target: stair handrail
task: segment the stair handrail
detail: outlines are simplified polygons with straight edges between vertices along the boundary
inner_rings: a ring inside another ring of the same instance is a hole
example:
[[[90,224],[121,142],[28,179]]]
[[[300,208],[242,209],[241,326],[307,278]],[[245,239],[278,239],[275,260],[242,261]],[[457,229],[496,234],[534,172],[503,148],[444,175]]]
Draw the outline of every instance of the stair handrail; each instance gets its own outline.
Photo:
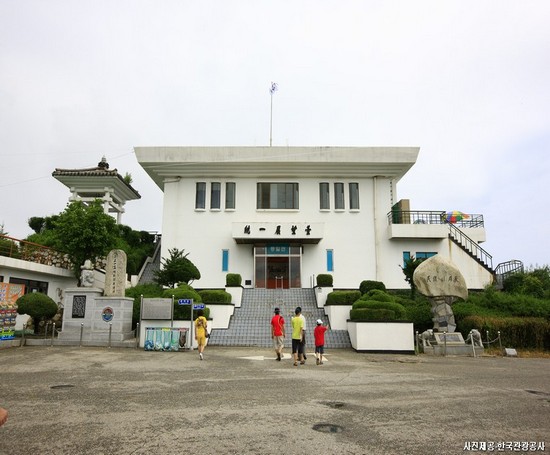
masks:
[[[492,256],[477,243],[452,223],[447,222],[449,229],[450,236],[466,249],[470,251],[481,263],[488,267],[491,271],[493,270],[492,263]]]
[[[522,261],[518,260],[510,260],[498,264],[495,270],[496,279],[497,287],[501,289],[503,285],[504,280],[514,273],[524,272],[524,265]]]

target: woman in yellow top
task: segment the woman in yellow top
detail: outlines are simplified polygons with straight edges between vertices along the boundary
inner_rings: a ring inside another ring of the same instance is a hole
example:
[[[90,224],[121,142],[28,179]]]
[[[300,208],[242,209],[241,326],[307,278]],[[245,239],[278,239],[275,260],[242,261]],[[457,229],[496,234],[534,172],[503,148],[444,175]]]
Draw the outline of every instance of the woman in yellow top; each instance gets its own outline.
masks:
[[[203,354],[206,343],[207,325],[207,320],[204,316],[203,310],[197,310],[198,317],[194,320],[195,334],[195,340],[197,341],[198,347],[199,356],[200,360],[203,360]]]

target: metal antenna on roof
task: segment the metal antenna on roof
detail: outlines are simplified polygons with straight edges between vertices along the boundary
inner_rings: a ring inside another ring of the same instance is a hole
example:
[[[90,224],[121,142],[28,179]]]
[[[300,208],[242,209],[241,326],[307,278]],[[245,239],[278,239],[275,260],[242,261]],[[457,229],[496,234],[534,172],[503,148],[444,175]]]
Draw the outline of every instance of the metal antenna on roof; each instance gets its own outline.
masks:
[[[270,134],[269,145],[271,148],[272,144],[272,127],[273,107],[273,96],[274,92],[278,90],[278,84],[274,82],[271,82],[270,93],[271,102],[270,103]]]

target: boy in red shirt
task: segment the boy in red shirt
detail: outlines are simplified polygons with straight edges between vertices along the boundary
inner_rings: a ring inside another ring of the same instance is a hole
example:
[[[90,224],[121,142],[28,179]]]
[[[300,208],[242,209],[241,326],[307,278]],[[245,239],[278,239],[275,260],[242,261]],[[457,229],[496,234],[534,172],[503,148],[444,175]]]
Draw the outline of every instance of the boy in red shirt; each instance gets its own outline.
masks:
[[[315,348],[316,364],[318,365],[323,364],[323,359],[325,339],[325,333],[328,327],[323,324],[322,320],[318,319],[316,322],[316,326],[314,330]]]
[[[285,323],[284,319],[280,314],[280,308],[275,308],[274,313],[275,313],[271,320],[271,325],[272,339],[274,344],[274,348],[277,356],[276,360],[279,361],[281,360],[282,352],[284,346],[285,330]]]

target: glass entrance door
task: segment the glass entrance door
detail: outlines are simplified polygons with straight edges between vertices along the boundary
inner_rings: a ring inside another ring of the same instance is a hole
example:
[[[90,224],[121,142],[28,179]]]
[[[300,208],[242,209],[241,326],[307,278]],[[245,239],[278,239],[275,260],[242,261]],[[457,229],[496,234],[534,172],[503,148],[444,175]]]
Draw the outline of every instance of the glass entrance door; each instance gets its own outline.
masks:
[[[274,245],[263,247],[254,247],[255,288],[281,289],[296,288],[301,288],[301,246]]]

